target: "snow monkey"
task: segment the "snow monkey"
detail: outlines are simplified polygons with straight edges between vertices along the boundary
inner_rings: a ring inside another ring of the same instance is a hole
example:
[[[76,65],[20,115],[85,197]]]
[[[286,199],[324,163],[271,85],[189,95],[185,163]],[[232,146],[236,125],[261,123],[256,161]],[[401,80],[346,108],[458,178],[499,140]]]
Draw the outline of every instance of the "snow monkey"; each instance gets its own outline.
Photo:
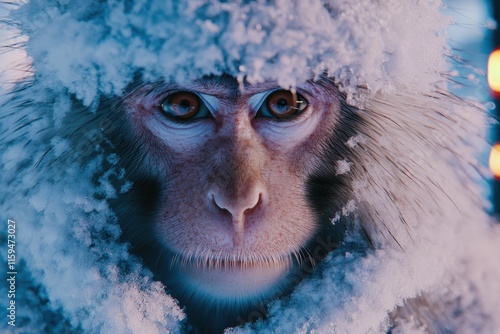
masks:
[[[450,94],[448,81],[477,80],[467,64],[463,80],[455,80],[462,67],[451,70],[446,62],[457,60],[446,43],[448,20],[444,18],[441,0],[240,0],[236,1],[196,0],[30,0],[18,5],[4,3],[16,9],[4,20],[24,38],[9,49],[24,48],[29,56],[25,80],[19,80],[11,93],[0,96],[0,184],[5,191],[0,198],[0,210],[19,226],[15,252],[17,269],[16,328],[0,320],[0,332],[52,333],[219,334],[231,326],[230,333],[436,333],[496,333],[500,327],[498,275],[490,269],[497,268],[500,231],[488,223],[483,185],[477,181],[483,174],[477,154],[485,145],[486,116],[481,107]],[[0,241],[6,241],[10,230],[0,230]],[[8,296],[5,284],[0,284],[0,295]]]
[[[345,144],[358,126],[355,114],[346,112],[345,98],[328,77],[305,82],[293,90],[284,89],[272,81],[254,85],[240,84],[231,76],[210,76],[182,85],[168,83],[148,84],[136,87],[124,98],[120,108],[125,117],[116,131],[114,143],[133,184],[132,189],[115,203],[126,240],[186,309],[189,320],[193,321],[201,332],[214,333],[265,314],[264,303],[287,292],[312,270],[319,261],[342,240],[347,227],[344,219],[334,225],[330,221],[345,203],[350,192],[345,176],[338,175],[330,160],[348,156]]]

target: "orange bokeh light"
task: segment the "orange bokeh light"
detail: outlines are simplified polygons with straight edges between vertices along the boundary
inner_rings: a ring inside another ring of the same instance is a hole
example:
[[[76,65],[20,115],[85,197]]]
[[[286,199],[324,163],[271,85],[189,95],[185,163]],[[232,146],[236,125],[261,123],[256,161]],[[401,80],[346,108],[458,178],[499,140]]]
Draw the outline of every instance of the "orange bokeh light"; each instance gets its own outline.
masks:
[[[488,83],[490,88],[494,94],[500,94],[500,49],[497,49],[490,54],[488,62]]]
[[[492,148],[490,154],[489,161],[489,165],[490,169],[495,177],[496,178],[500,178],[500,143],[496,143]]]

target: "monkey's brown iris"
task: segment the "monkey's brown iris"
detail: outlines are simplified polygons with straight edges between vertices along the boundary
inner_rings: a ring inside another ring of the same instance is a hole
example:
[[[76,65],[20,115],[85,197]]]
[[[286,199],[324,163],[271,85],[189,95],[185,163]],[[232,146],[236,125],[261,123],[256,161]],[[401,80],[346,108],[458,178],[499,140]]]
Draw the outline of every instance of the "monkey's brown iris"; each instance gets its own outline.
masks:
[[[297,100],[297,94],[291,92],[287,90],[279,90],[274,92],[269,95],[266,102],[268,111],[275,117],[280,119],[283,118],[288,118],[300,112],[299,104],[303,102]]]
[[[169,96],[161,105],[162,110],[172,117],[180,119],[189,119],[195,117],[201,109],[201,103],[200,99],[196,94],[189,92],[178,92]]]

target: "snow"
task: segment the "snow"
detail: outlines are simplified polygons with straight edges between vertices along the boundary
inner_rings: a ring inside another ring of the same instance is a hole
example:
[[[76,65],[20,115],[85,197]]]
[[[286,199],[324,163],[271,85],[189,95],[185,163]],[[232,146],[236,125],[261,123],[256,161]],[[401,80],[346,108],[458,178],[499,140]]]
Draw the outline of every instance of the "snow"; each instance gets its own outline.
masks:
[[[356,148],[358,144],[359,143],[363,143],[365,142],[365,138],[361,134],[357,134],[357,135],[350,138],[349,139],[346,143],[347,146],[351,148]]]
[[[97,96],[120,94],[138,72],[147,80],[191,80],[202,75],[227,73],[253,84],[272,79],[287,88],[325,72],[332,75],[352,105],[361,106],[366,126],[344,144],[356,153],[357,161],[332,160],[338,174],[352,177],[354,196],[331,220],[335,224],[342,216],[355,215],[362,208],[367,215],[356,217],[359,224],[370,219],[376,250],[365,250],[357,233],[348,234],[345,244],[330,254],[310,278],[303,281],[291,296],[272,302],[268,319],[229,330],[233,333],[375,333],[387,330],[389,311],[425,291],[437,299],[451,300],[460,296],[462,315],[449,320],[448,326],[461,333],[494,333],[500,331],[500,319],[495,315],[500,306],[500,270],[497,257],[500,252],[500,230],[486,213],[485,186],[480,177],[489,173],[476,161],[487,145],[484,139],[488,121],[481,107],[435,93],[436,87],[444,88],[442,72],[446,70],[446,28],[450,21],[440,12],[441,2],[432,0],[377,0],[233,1],[166,1],[146,0],[123,2],[33,0],[11,14],[28,42],[26,46],[35,74],[31,78],[36,84],[14,92],[15,99],[1,106],[0,184],[4,190],[0,198],[0,211],[18,223],[18,253],[24,264],[19,277],[28,286],[37,287],[38,292],[19,291],[18,325],[26,332],[36,332],[45,326],[47,332],[67,332],[68,327],[90,333],[180,333],[185,314],[146,268],[118,240],[121,231],[107,201],[130,189],[126,173],[117,167],[120,156],[99,154],[92,160],[79,165],[78,151],[67,152],[68,139],[58,133],[71,111],[70,94],[74,94],[87,106],[94,106]],[[421,326],[409,320],[398,329],[406,333],[422,332]],[[18,331],[0,321],[0,330],[13,333]],[[100,153],[99,136],[95,140],[91,150]],[[0,285],[0,295],[6,296],[5,286]]]
[[[350,167],[352,164],[353,163],[346,161],[348,160],[339,160],[338,162],[337,160],[336,171],[337,175],[341,175],[349,172],[350,171]]]
[[[288,87],[325,72],[337,78],[339,85],[353,98],[359,94],[358,86],[368,86],[370,94],[403,86],[418,92],[424,91],[440,79],[439,72],[444,66],[442,55],[445,51],[444,31],[447,21],[439,12],[440,1],[358,1],[342,0],[326,1],[310,0],[289,2],[283,0],[268,4],[240,0],[228,3],[196,1],[165,2],[142,0],[129,5],[116,1],[100,3],[89,0],[57,5],[55,1],[33,0],[13,16],[22,22],[22,32],[33,37],[28,45],[29,54],[35,59],[35,70],[47,80],[67,87],[89,106],[98,93],[119,94],[138,71],[148,80],[171,79],[178,81],[193,79],[205,74],[228,73],[254,83],[268,79],[277,80],[280,85]],[[409,17],[399,13],[413,13]]]

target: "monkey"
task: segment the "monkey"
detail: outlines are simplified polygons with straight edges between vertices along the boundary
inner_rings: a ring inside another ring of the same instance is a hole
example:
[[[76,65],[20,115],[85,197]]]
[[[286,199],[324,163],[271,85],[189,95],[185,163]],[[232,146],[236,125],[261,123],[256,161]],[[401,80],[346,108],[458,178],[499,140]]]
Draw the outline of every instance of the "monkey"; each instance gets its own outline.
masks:
[[[290,293],[304,279],[313,273],[318,263],[343,242],[346,231],[355,229],[348,214],[334,223],[330,220],[345,206],[352,196],[347,174],[339,172],[332,160],[346,159],[349,155],[348,146],[337,144],[347,142],[356,132],[361,123],[332,79],[326,76],[305,82],[294,89],[283,88],[274,81],[257,84],[241,83],[230,75],[203,77],[188,84],[166,83],[132,83],[124,96],[103,97],[93,114],[74,97],[72,108],[75,112],[67,116],[54,134],[52,129],[43,129],[46,137],[63,136],[74,150],[66,150],[54,160],[42,157],[39,168],[55,168],[76,161],[81,168],[104,152],[119,157],[118,165],[131,183],[130,189],[109,201],[121,229],[121,241],[129,245],[132,253],[139,257],[187,313],[187,330],[198,333],[221,333],[225,329],[265,318],[267,303]],[[97,171],[93,181],[97,184],[102,175]],[[93,129],[99,129],[100,140],[93,136]],[[94,149],[95,143],[100,143],[101,151]]]
[[[345,99],[331,79],[324,77],[315,81],[309,81],[293,90],[284,89],[272,81],[256,85],[240,85],[235,78],[225,75],[200,78],[187,86],[167,83],[135,85],[121,103],[120,112],[127,116],[114,133],[116,151],[133,185],[130,191],[114,201],[113,205],[123,230],[123,237],[186,309],[188,320],[195,324],[199,333],[221,333],[223,329],[237,325],[259,306],[287,293],[307,275],[321,259],[341,242],[349,226],[345,218],[333,225],[329,219],[346,204],[350,191],[344,176],[338,175],[328,159],[346,157],[336,143],[349,140],[356,128],[356,118],[345,113]],[[266,315],[264,310],[257,313],[261,316]]]
[[[32,58],[28,77],[2,98],[0,179],[10,194],[0,198],[2,210],[17,215],[25,232],[19,234],[23,286],[30,286],[30,291],[19,290],[23,330],[54,332],[168,332],[213,333],[248,331],[258,332],[291,330],[322,333],[403,332],[412,325],[430,333],[459,332],[466,321],[488,333],[496,327],[488,316],[481,276],[467,266],[457,269],[455,263],[473,263],[478,251],[463,240],[485,243],[494,251],[494,231],[471,225],[473,221],[487,221],[477,184],[468,179],[479,168],[471,151],[482,144],[484,112],[436,83],[448,75],[427,56],[415,57],[415,49],[444,58],[438,31],[442,28],[437,2],[325,1],[267,2],[198,2],[118,1],[48,2],[32,0],[14,14],[15,22],[29,38],[25,46]],[[485,324],[461,318],[462,314],[476,314]],[[412,45],[398,43],[393,32],[406,36]],[[447,295],[439,289],[447,284],[454,288]],[[494,295],[495,284],[485,285]]]

